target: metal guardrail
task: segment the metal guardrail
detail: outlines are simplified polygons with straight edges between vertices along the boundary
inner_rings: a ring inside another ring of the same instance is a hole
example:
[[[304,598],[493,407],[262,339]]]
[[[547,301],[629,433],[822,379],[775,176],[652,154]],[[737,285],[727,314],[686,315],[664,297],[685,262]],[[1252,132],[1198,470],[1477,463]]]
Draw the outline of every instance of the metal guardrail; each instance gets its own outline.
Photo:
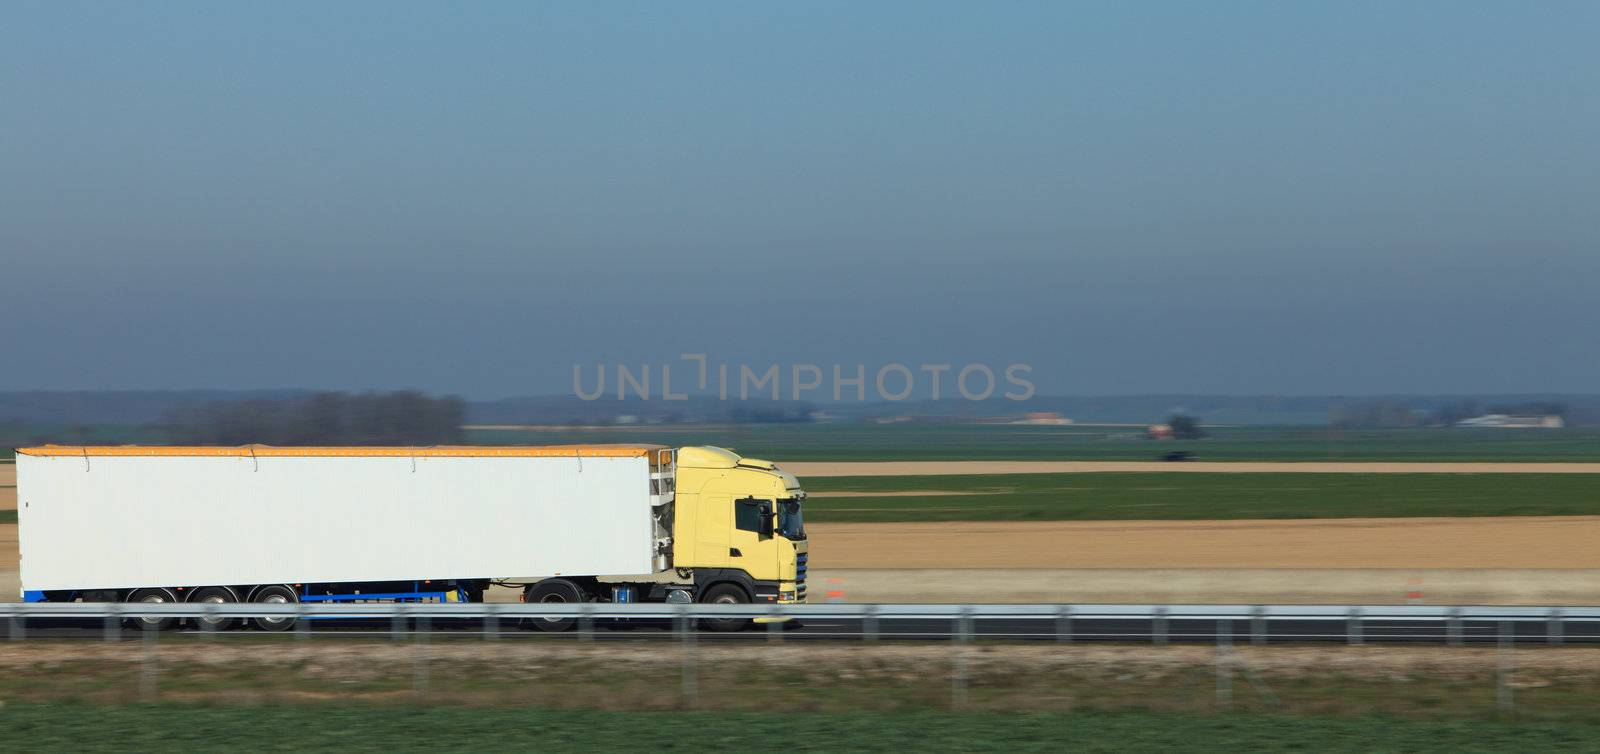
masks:
[[[1442,632],[1433,636],[1413,635],[1408,638],[1433,638],[1460,644],[1466,625],[1510,625],[1533,622],[1545,625],[1545,638],[1559,644],[1568,624],[1600,624],[1600,606],[1276,605],[1034,604],[898,604],[820,603],[783,605],[558,603],[387,603],[0,603],[0,619],[9,623],[13,639],[25,633],[28,619],[100,619],[108,624],[134,618],[182,618],[233,619],[278,617],[387,620],[396,626],[408,620],[482,620],[495,623],[525,619],[576,619],[585,630],[595,621],[616,619],[690,621],[733,618],[783,618],[860,621],[861,629],[852,634],[877,639],[882,621],[926,620],[949,621],[952,635],[971,633],[973,622],[1002,620],[1053,621],[1053,633],[1061,640],[1072,641],[1075,621],[1141,622],[1149,628],[1123,635],[1098,632],[1098,638],[1147,638],[1156,643],[1166,643],[1173,622],[1216,621],[1216,635],[1243,633],[1258,644],[1270,638],[1311,638],[1274,635],[1270,627],[1273,622],[1343,623],[1343,637],[1351,643],[1386,637],[1376,631],[1409,624],[1441,626]],[[1336,632],[1320,632],[1318,638],[1337,638]],[[1235,622],[1245,622],[1248,631],[1237,631]]]
[[[494,617],[515,618],[563,618],[638,619],[764,617],[863,619],[870,617],[893,619],[972,619],[1051,618],[1063,615],[1084,619],[1252,620],[1374,620],[1561,621],[1600,622],[1600,606],[1268,605],[1055,604],[919,604],[815,603],[776,605],[741,604],[591,603],[156,603],[39,602],[35,603],[0,603],[0,619],[12,617],[98,618],[175,617],[298,617],[367,619],[403,616],[466,619]]]

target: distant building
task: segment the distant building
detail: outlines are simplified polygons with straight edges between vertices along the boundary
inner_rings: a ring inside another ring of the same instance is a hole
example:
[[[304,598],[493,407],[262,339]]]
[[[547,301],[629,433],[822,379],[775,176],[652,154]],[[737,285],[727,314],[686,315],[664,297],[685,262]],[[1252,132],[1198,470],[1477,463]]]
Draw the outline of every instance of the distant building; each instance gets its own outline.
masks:
[[[1533,416],[1513,416],[1502,414],[1489,414],[1462,420],[1457,422],[1455,426],[1468,427],[1534,428],[1561,428],[1565,426],[1564,418],[1557,415]]]
[[[893,424],[904,423],[912,421],[912,417],[908,416],[890,416],[888,417],[868,417],[867,422],[875,424]]]
[[[1146,428],[1146,436],[1151,439],[1162,440],[1172,439],[1174,436],[1173,428],[1168,424],[1154,424]]]
[[[1014,420],[1009,423],[1021,425],[1045,425],[1050,426],[1069,425],[1073,423],[1071,419],[1063,416],[1057,412],[1028,412],[1020,419]]]

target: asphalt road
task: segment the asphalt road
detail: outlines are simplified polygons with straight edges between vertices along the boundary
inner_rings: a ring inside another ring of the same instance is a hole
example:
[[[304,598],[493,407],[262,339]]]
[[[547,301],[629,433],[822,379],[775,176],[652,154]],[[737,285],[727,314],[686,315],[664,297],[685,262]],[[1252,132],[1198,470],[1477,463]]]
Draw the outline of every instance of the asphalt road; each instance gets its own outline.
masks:
[[[1345,620],[1276,619],[1263,621],[1258,635],[1250,620],[1219,621],[1186,619],[1150,620],[1077,619],[1070,621],[1070,641],[1136,643],[1213,643],[1223,636],[1235,643],[1347,643],[1351,640]],[[759,625],[738,633],[696,632],[696,640],[714,641],[769,640],[775,632],[784,640],[860,641],[874,634],[878,640],[913,641],[952,641],[957,627],[953,621],[922,619],[880,619],[875,629],[860,620],[816,619],[772,629]],[[413,639],[422,631],[439,638],[484,636],[485,630],[481,620],[435,621],[424,627],[409,623],[398,631],[388,621],[310,620],[304,633],[308,639],[389,635]],[[1369,620],[1361,622],[1359,641],[1367,643],[1446,643],[1450,637],[1447,622],[1434,620]],[[1569,621],[1553,626],[1545,621],[1516,621],[1507,623],[1512,641],[1520,643],[1550,643],[1553,639],[1567,643],[1600,644],[1600,623]],[[1054,619],[1007,618],[973,620],[973,637],[978,640],[1062,641]],[[105,624],[97,620],[30,619],[22,631],[11,630],[11,639],[106,640]],[[635,639],[670,640],[678,638],[666,621],[627,623],[597,620],[593,636],[597,640]],[[1468,643],[1491,643],[1499,640],[1499,622],[1463,621],[1460,639]],[[500,639],[555,640],[583,638],[578,630],[557,634],[519,628],[506,621],[499,632]],[[127,625],[113,633],[118,640],[137,640],[145,632]],[[199,634],[196,629],[178,628],[172,634]],[[234,629],[223,633],[230,636],[259,632]]]

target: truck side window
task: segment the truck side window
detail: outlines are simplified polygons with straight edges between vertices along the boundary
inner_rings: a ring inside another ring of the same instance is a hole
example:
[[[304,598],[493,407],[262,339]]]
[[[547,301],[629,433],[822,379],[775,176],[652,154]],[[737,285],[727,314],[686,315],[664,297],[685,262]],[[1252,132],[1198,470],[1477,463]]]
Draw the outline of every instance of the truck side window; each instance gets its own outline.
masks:
[[[762,531],[761,522],[763,514],[763,504],[767,502],[753,498],[743,498],[735,501],[735,525],[737,529],[757,533]]]

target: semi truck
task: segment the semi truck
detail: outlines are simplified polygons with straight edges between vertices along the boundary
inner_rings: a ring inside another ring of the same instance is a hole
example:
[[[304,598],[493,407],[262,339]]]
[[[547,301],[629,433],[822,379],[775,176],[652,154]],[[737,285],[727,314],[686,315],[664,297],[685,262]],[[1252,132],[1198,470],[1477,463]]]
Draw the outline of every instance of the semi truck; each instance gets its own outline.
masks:
[[[745,458],[726,448],[641,445],[343,447],[47,446],[16,450],[21,594],[26,602],[475,602],[494,586],[520,587],[522,601],[544,603],[611,602],[797,603],[805,602],[808,544],[803,523],[804,493],[797,479],[768,461]],[[293,627],[295,618],[279,614],[247,621],[258,630],[279,631]],[[534,626],[548,631],[571,628],[571,619],[536,619]],[[151,617],[138,620],[149,631],[173,627],[175,618]],[[749,619],[703,622],[711,630],[739,630]],[[235,628],[237,621],[201,620],[207,630]]]

